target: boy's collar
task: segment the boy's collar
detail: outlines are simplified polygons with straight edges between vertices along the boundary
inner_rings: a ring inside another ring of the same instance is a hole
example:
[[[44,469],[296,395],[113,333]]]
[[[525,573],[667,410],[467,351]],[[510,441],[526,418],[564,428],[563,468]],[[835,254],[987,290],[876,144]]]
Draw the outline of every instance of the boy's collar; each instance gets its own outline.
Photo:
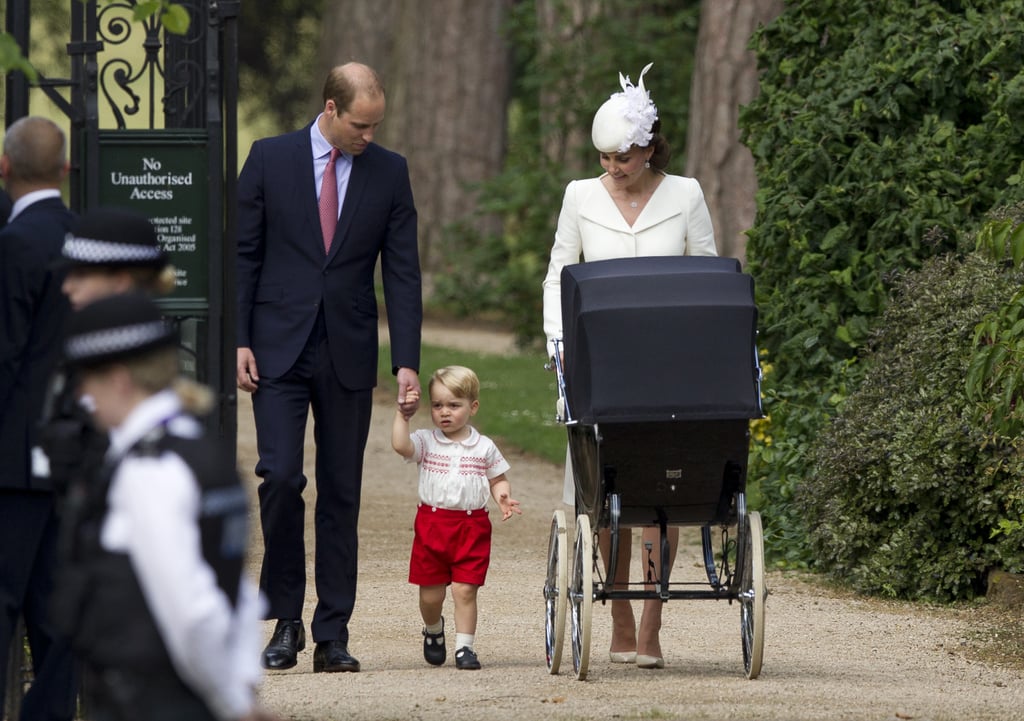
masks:
[[[480,440],[480,434],[472,425],[466,425],[470,432],[469,436],[465,439],[461,440],[454,440],[445,435],[440,429],[434,428],[434,436],[437,441],[443,444],[453,444],[457,443],[467,447],[472,447]]]

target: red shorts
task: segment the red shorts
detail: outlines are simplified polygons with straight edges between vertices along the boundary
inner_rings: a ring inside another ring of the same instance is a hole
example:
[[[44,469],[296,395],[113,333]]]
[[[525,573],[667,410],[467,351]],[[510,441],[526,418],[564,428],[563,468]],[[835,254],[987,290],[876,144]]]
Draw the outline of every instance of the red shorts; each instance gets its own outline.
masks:
[[[410,563],[409,582],[419,586],[447,585],[453,582],[484,586],[489,563],[491,544],[492,527],[486,508],[471,511],[442,509],[420,504],[415,521],[415,532]]]

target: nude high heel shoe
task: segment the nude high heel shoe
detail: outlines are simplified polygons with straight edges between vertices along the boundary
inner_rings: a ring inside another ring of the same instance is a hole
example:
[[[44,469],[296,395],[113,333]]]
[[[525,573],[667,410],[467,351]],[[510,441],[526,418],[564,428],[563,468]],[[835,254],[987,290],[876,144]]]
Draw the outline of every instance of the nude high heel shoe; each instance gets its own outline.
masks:
[[[638,654],[635,657],[635,661],[638,668],[649,669],[662,669],[665,665],[664,658],[639,654]]]
[[[629,651],[621,652],[609,651],[609,657],[612,664],[630,664],[635,663],[637,659],[637,655],[635,651]]]

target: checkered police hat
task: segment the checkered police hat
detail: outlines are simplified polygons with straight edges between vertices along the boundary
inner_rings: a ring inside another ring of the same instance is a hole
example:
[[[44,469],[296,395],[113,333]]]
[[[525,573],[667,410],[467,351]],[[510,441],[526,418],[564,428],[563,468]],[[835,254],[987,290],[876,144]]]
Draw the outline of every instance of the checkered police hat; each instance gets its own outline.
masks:
[[[66,268],[111,267],[138,267],[162,269],[169,261],[158,241],[155,229],[147,217],[132,210],[110,207],[98,207],[87,212],[80,217],[66,236],[58,264]]]
[[[65,358],[71,366],[95,366],[140,355],[159,348],[176,346],[177,334],[171,324],[164,320],[157,305],[146,295],[139,293],[125,293],[102,299],[88,305],[73,314],[70,318],[64,344]]]

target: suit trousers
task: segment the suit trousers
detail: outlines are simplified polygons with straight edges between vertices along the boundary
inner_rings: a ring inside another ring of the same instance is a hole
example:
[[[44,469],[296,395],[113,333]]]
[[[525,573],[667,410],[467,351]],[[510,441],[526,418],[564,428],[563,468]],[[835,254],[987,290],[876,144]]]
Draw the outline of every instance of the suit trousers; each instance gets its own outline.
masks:
[[[311,409],[314,423],[316,498],[314,512],[315,548],[314,574],[317,597],[311,628],[314,641],[348,641],[348,624],[355,603],[358,554],[358,524],[364,452],[368,434],[372,404],[372,389],[349,390],[341,385],[331,364],[329,344],[321,312],[308,341],[292,368],[279,378],[260,377],[259,387],[252,396],[259,458],[255,474],[262,479],[258,489],[264,545],[260,584],[269,601],[268,619],[301,619],[305,596],[306,574],[304,489],[307,483],[303,468],[306,423]]]
[[[58,634],[50,620],[50,602],[53,591],[58,531],[55,496],[52,492],[0,489],[0,678],[6,678],[8,651],[11,643],[21,643],[22,639],[13,637],[19,615],[23,616],[33,661],[34,680],[22,703],[22,719],[37,719],[49,721],[69,721],[73,718],[77,688],[73,657],[68,640]],[[0,709],[4,702],[4,688],[0,686]]]

